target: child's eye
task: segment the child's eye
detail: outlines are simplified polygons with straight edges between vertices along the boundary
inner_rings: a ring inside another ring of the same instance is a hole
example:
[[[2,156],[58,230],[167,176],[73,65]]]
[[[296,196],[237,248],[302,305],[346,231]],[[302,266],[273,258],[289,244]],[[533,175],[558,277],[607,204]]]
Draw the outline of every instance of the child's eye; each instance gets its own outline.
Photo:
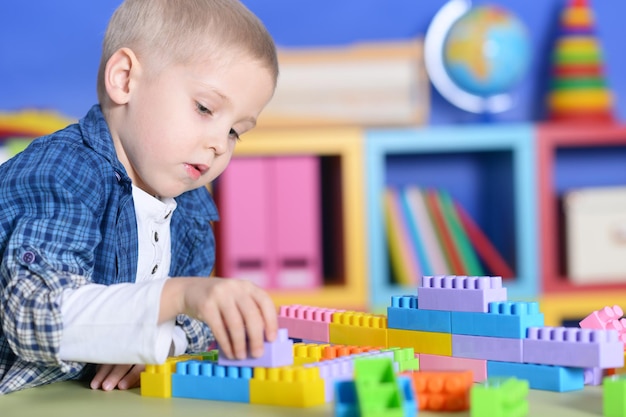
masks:
[[[210,110],[206,107],[199,103],[196,103],[196,107],[198,112],[201,114],[205,114],[212,115],[212,111]]]
[[[239,141],[240,139],[240,137],[238,133],[233,129],[231,129],[229,133],[230,136],[235,138],[235,139]]]

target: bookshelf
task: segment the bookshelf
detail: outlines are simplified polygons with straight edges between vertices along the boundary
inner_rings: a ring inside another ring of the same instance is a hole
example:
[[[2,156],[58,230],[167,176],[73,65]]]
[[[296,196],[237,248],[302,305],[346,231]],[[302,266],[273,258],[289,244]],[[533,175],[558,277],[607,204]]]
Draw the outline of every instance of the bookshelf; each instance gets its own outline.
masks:
[[[540,276],[542,293],[550,300],[552,295],[559,296],[563,294],[584,294],[597,300],[597,295],[610,293],[602,305],[596,304],[595,309],[617,302],[616,297],[626,298],[626,270],[623,282],[606,284],[599,282],[592,284],[575,284],[569,280],[565,264],[566,248],[562,199],[564,192],[575,188],[626,185],[626,126],[617,124],[595,125],[564,125],[545,123],[537,126],[538,197],[539,208]],[[572,302],[578,306],[579,317],[584,317],[590,310],[585,310],[582,303]]]
[[[367,130],[365,145],[365,171],[369,265],[370,307],[376,310],[387,306],[392,295],[416,294],[415,286],[400,286],[391,281],[382,210],[382,197],[385,187],[409,185],[445,189],[465,208],[512,266],[515,273],[513,278],[505,281],[511,299],[533,298],[537,296],[537,251],[535,171],[534,128],[529,124],[512,125],[466,126]]]
[[[296,304],[360,310],[368,309],[368,301],[365,262],[365,219],[363,173],[363,133],[360,128],[308,128],[304,129],[288,128],[259,128],[245,135],[237,146],[233,158],[258,157],[305,156],[313,155],[320,158],[321,173],[323,237],[322,236],[324,270],[323,285],[313,289],[288,290],[274,289],[269,291],[276,305]],[[220,246],[219,222],[217,228],[217,251]],[[219,263],[215,274],[220,275]],[[218,178],[216,188],[220,188]]]

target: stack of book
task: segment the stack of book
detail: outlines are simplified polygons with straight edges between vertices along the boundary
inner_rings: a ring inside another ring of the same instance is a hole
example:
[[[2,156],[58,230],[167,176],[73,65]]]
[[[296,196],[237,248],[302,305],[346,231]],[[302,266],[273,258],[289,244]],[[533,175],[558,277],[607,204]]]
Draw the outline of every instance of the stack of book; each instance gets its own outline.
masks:
[[[404,285],[417,285],[422,275],[459,275],[476,276],[493,275],[509,278],[515,277],[513,270],[497,249],[473,219],[458,202],[454,201],[446,190],[422,189],[414,186],[399,188],[387,187],[384,194],[384,210],[387,242],[392,273],[394,282]]]

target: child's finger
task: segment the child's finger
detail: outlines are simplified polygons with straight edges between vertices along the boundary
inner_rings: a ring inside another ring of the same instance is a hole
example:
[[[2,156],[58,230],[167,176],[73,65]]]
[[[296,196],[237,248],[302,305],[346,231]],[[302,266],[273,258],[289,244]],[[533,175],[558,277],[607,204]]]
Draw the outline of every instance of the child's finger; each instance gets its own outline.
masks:
[[[102,389],[106,391],[110,391],[116,388],[118,384],[124,377],[132,367],[132,365],[114,365],[111,370],[102,383]]]
[[[226,329],[222,315],[222,314],[217,307],[206,312],[208,318],[207,322],[219,346],[220,352],[224,354],[227,358],[232,359],[234,358],[230,337]]]
[[[134,365],[126,375],[121,379],[117,385],[119,389],[124,390],[140,386],[140,376],[141,372],[145,369],[145,365]]]
[[[96,373],[90,383],[90,388],[96,390],[101,388],[103,382],[106,377],[110,372],[113,366],[108,364],[98,365]]]
[[[271,342],[275,340],[277,333],[278,327],[276,307],[271,298],[264,291],[258,291],[252,295],[255,300],[263,318],[263,323],[265,330],[265,336],[267,340]]]
[[[263,355],[264,343],[264,320],[257,304],[252,297],[246,297],[238,301],[245,324],[245,328],[247,335],[247,340],[251,356],[255,357],[259,357]]]

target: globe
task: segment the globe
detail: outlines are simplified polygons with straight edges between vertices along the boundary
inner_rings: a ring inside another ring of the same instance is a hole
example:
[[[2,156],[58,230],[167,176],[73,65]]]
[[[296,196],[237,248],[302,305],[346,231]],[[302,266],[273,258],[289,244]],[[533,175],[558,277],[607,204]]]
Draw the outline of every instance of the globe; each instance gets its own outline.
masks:
[[[460,88],[471,94],[486,97],[508,92],[520,81],[527,72],[530,60],[530,44],[526,29],[520,20],[507,10],[497,6],[486,5],[472,8],[454,22],[448,32],[443,45],[443,58],[445,71],[454,83]]]
[[[435,15],[430,24],[424,40],[424,56],[426,69],[433,85],[445,99],[462,110],[483,115],[485,120],[489,120],[491,115],[509,110],[514,104],[514,95],[511,90],[527,71],[530,63],[530,44],[526,29],[519,19],[502,7],[486,5],[473,7],[472,0],[448,0]]]

